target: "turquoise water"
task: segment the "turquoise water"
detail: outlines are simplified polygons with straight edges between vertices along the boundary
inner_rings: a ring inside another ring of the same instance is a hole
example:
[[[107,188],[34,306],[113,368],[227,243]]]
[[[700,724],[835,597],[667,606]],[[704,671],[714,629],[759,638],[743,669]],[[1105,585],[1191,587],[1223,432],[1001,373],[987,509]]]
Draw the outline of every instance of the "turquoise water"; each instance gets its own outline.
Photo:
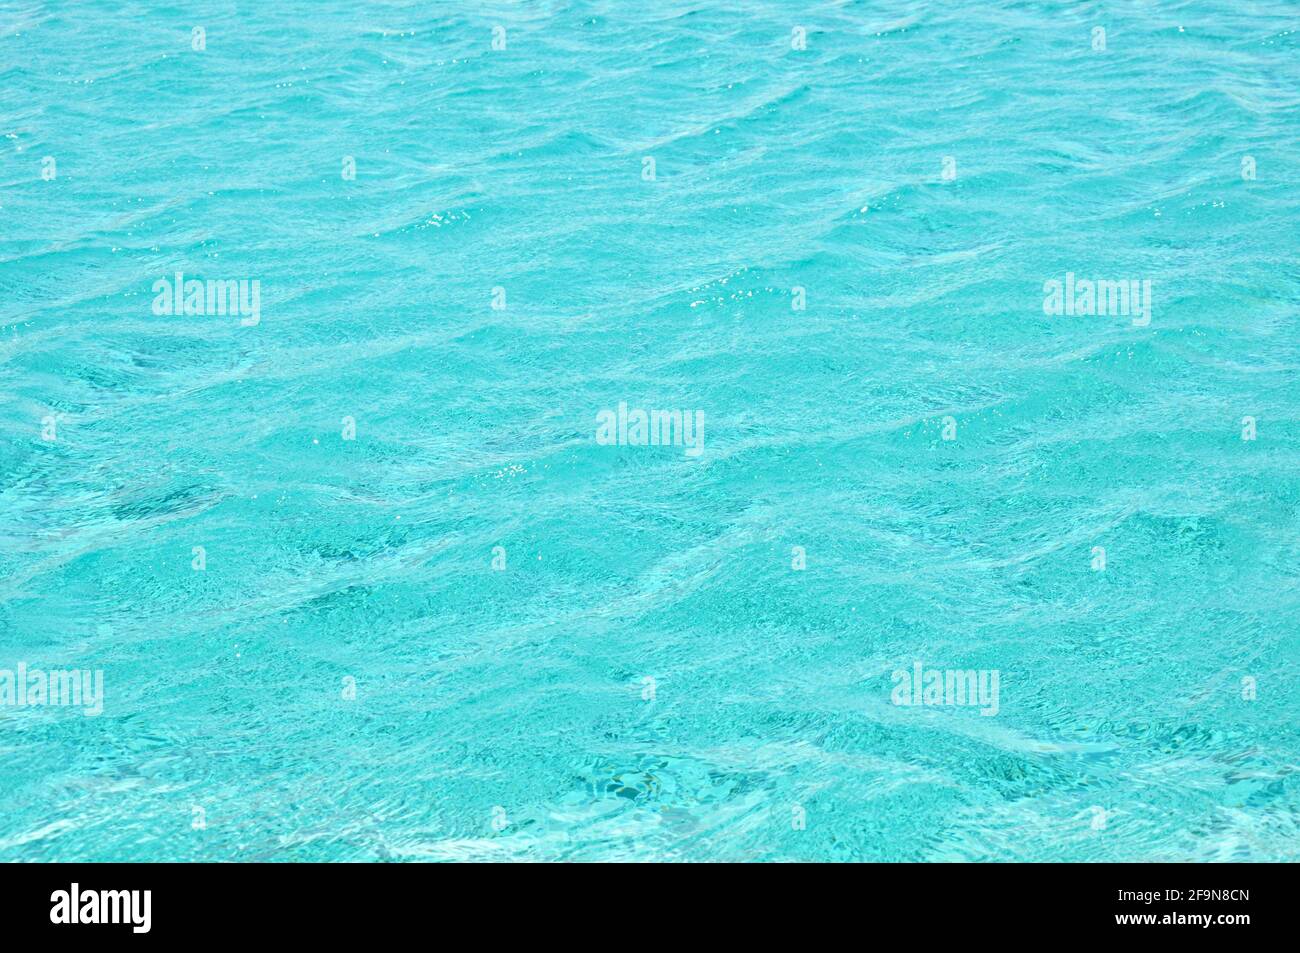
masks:
[[[48,704],[0,705],[0,858],[10,860],[1281,860],[1300,855],[1300,389],[1299,32],[1293,2],[778,3],[330,3],[250,4],[4,3],[0,21],[0,669],[102,671],[102,714]],[[597,439],[597,415],[620,406],[703,414],[702,451]],[[1150,282],[1149,314],[1045,314],[1045,284],[1065,277]],[[998,675],[997,705],[895,705],[897,680],[915,665]],[[156,284],[180,271],[189,279],[258,281],[257,317],[156,308]]]

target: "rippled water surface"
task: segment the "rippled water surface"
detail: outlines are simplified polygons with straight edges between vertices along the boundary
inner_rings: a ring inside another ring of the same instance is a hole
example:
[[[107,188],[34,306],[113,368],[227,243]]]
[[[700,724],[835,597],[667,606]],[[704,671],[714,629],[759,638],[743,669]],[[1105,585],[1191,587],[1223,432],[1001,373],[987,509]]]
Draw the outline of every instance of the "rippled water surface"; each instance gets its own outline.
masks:
[[[47,705],[0,705],[0,859],[21,860],[665,859],[670,860],[1280,860],[1300,854],[1300,387],[1300,36],[1294,2],[594,2],[383,4],[281,1],[260,4],[0,3],[0,669],[103,670],[103,714]],[[619,405],[703,412],[704,450],[599,443],[596,414]],[[1066,276],[1152,282],[1149,325],[1122,315],[1045,315],[1044,283]],[[260,318],[155,313],[155,282],[175,275],[260,282]],[[969,705],[894,705],[895,675],[917,664],[999,674],[997,715]]]

